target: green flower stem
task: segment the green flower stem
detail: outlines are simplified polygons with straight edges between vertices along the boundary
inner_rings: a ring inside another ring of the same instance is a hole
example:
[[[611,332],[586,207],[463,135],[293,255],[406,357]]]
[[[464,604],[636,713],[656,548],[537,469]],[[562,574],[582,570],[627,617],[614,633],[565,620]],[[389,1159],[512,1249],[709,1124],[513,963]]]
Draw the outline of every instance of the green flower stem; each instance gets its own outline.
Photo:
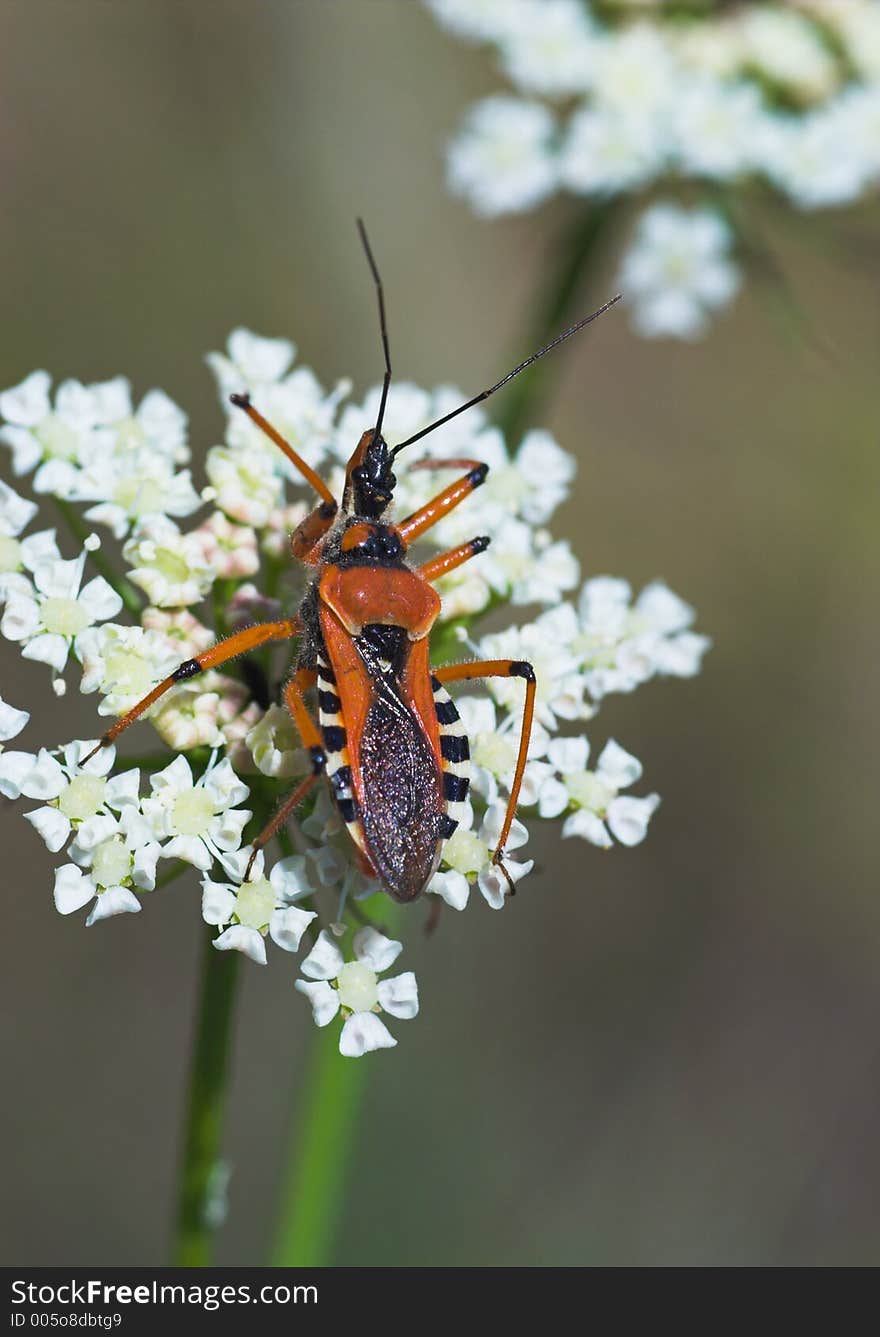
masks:
[[[356,1146],[358,1124],[373,1055],[349,1059],[339,1053],[339,1018],[314,1033],[312,1048],[298,1100],[297,1114],[291,1130],[288,1166],[283,1183],[278,1228],[271,1263],[276,1266],[329,1266],[342,1212],[349,1170]],[[381,900],[381,920],[374,917],[371,921],[384,932],[394,932],[397,909],[385,895],[370,900]]]
[[[359,1059],[344,1058],[338,1051],[339,1023],[332,1023],[314,1034],[311,1052],[302,1084],[298,1116],[293,1129],[290,1163],[284,1183],[278,1235],[271,1263],[276,1266],[322,1266],[328,1264],[341,1211],[370,1056]]]
[[[206,1266],[211,1262],[214,1231],[222,1216],[216,1201],[223,1188],[223,1170],[220,1153],[225,1108],[234,1008],[240,961],[236,951],[220,952],[213,947],[213,933],[206,930],[203,947],[201,988],[190,1080],[187,1118],[185,1126],[174,1265],[191,1267]]]
[[[555,274],[542,291],[529,327],[529,336],[520,346],[520,354],[531,353],[546,344],[579,316],[588,314],[587,309],[575,312],[574,305],[580,294],[588,272],[596,267],[605,238],[620,216],[622,207],[619,201],[612,200],[579,209],[574,224],[557,249],[558,261]],[[547,397],[561,357],[557,352],[538,362],[506,388],[499,397],[495,417],[509,445],[513,445],[537,416]],[[602,296],[605,301],[610,293]]]
[[[207,1266],[211,1261],[214,1232],[223,1219],[224,1166],[220,1156],[228,1086],[235,1003],[240,962],[238,951],[218,951],[214,946],[214,931],[206,926],[202,955],[201,982],[190,1074],[188,1101],[181,1156],[177,1223],[173,1259],[175,1266]],[[254,793],[254,814],[248,829],[254,834],[261,829],[275,806],[263,794]],[[160,882],[163,886],[187,867],[179,862]],[[200,749],[186,754],[197,769]]]
[[[100,548],[89,552],[89,558],[95,568],[118,594],[127,610],[139,619],[142,608],[142,601],[135,587],[123,576],[118,573]],[[57,509],[75,539],[82,544],[92,531],[70,502],[57,497],[53,499]]]

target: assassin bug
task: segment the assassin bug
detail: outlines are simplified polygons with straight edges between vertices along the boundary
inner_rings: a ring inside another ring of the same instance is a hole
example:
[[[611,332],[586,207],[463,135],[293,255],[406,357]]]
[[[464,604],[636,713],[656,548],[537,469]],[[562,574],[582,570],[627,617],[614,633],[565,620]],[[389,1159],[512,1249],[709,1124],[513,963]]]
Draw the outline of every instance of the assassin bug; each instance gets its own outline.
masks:
[[[525,683],[525,701],[515,773],[494,859],[514,891],[503,857],[526,765],[537,683],[531,663],[497,659],[430,668],[428,636],[442,606],[432,582],[487,549],[489,538],[481,535],[416,567],[407,557],[409,546],[485,481],[489,466],[476,460],[420,460],[413,468],[458,469],[464,473],[421,508],[394,524],[386,518],[395,490],[394,460],[402,450],[493,394],[544,355],[606,311],[617,297],[555,338],[488,389],[391,448],[381,434],[392,372],[382,284],[362,221],[356,222],[376,290],[385,368],[376,425],[364,431],[347,465],[341,505],[321,478],[258,411],[245,393],[230,398],[280,449],[321,499],[291,536],[291,554],[313,570],[307,590],[295,616],[250,627],[227,638],[179,666],[104,734],[91,755],[109,744],[174,685],[268,643],[300,638],[295,670],[282,689],[283,699],[311,756],[312,773],[295,787],[254,841],[245,881],[258,852],[283,825],[324,774],[364,872],[377,878],[394,901],[410,902],[420,895],[439,864],[442,844],[458,826],[469,787],[469,744],[446,684],[495,676],[520,677]],[[317,722],[306,703],[306,693],[317,690]]]

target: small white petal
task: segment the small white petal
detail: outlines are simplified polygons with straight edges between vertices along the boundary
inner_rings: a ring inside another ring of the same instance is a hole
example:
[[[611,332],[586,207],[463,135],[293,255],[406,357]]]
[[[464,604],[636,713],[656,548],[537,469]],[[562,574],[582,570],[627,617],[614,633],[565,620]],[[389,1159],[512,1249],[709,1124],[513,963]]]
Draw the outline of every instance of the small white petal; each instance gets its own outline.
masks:
[[[120,612],[123,606],[123,600],[103,577],[97,576],[88,583],[81,591],[78,602],[84,606],[90,617],[92,622],[103,621],[113,618]]]
[[[406,972],[398,976],[379,982],[377,987],[379,1002],[383,1010],[396,1017],[403,1019],[410,1019],[417,1015],[419,1008],[418,992],[416,978],[413,972]]]
[[[426,891],[437,894],[453,909],[460,911],[465,909],[469,900],[470,885],[467,879],[460,871],[450,870],[436,872],[426,887]]]
[[[244,828],[253,815],[251,811],[246,809],[236,809],[221,813],[213,820],[210,829],[210,837],[218,850],[228,852],[239,848]]]
[[[238,925],[234,925],[227,929],[212,943],[217,950],[238,950],[259,964],[266,965],[266,955],[265,944],[261,934],[257,930]]]
[[[477,878],[476,883],[485,901],[494,910],[499,910],[504,908],[511,896],[511,890],[502,871],[497,864],[489,864]],[[510,876],[512,882],[517,882],[533,869],[536,862],[529,857],[523,865],[507,857],[503,864]]]
[[[662,641],[656,648],[654,658],[657,673],[679,677],[693,677],[700,671],[702,658],[711,646],[711,638],[691,631],[683,633]]]
[[[60,560],[60,552],[57,546],[54,529],[40,531],[21,540],[21,553],[23,565],[31,571],[40,563],[44,561]]]
[[[297,980],[294,987],[307,997],[311,1005],[315,1024],[319,1027],[326,1026],[336,1015],[339,1009],[338,993],[326,981],[310,982],[303,980]]]
[[[301,964],[300,970],[307,978],[317,980],[328,980],[336,978],[345,961],[343,954],[330,935],[325,930],[320,933],[314,946]]]
[[[291,907],[276,910],[272,915],[269,922],[269,933],[275,943],[286,951],[293,952],[298,950],[302,936],[309,924],[317,917],[315,913]]]
[[[156,842],[150,842],[135,851],[132,868],[132,878],[136,886],[144,890],[152,891],[155,887],[157,863],[161,853],[161,846]]]
[[[612,848],[612,842],[604,824],[596,814],[586,809],[580,809],[569,816],[563,824],[562,833],[563,838],[578,836],[601,848]]]
[[[35,567],[33,575],[35,585],[44,596],[76,599],[80,588],[85,559],[85,552],[75,559],[41,563]]]
[[[25,659],[45,663],[59,672],[63,670],[67,662],[69,651],[69,643],[64,636],[52,633],[43,633],[30,640],[22,651],[22,655]]]
[[[202,883],[203,892],[202,899],[202,916],[205,922],[217,926],[229,924],[235,911],[236,896],[230,887],[204,879]]]
[[[614,799],[609,805],[607,815],[607,823],[613,835],[622,845],[630,847],[640,843],[644,840],[650,819],[660,802],[659,795],[654,794],[644,798],[637,798],[625,796]]]
[[[564,773],[583,771],[587,768],[590,751],[590,745],[586,737],[572,737],[568,738],[557,738],[550,742],[547,748],[547,756],[557,771]]]
[[[86,920],[86,927],[90,926],[99,920],[122,913],[139,913],[142,907],[136,896],[128,889],[121,887],[111,887],[98,895],[91,912]]]
[[[96,887],[91,878],[83,874],[82,870],[74,865],[68,864],[57,869],[55,873],[54,892],[54,901],[56,909],[63,915],[67,915],[85,906],[96,894]]]
[[[224,759],[207,774],[204,781],[204,789],[216,800],[218,808],[235,807],[246,799],[249,794],[248,786],[243,783],[235,773],[228,759]]]
[[[40,623],[39,606],[35,600],[16,590],[10,590],[2,620],[0,620],[0,632],[6,639],[17,642],[29,639],[37,633]]]
[[[636,608],[651,624],[652,629],[666,635],[684,630],[692,624],[695,616],[694,609],[686,603],[662,582],[656,581],[648,585],[641,593],[636,602]]]
[[[37,504],[22,497],[0,479],[0,534],[11,537],[19,535],[35,516],[38,510]]]
[[[303,879],[305,860],[303,856],[293,855],[278,861],[273,867],[269,876],[269,880],[279,901],[292,901],[298,896],[311,889]]]
[[[42,369],[31,373],[19,385],[0,393],[0,416],[19,426],[32,427],[37,425],[50,414],[51,408],[49,397],[49,391],[51,380],[50,374]]]
[[[0,741],[7,741],[18,735],[26,725],[30,717],[29,712],[15,708],[6,703],[0,697]]]
[[[105,502],[91,507],[84,513],[86,518],[96,523],[106,524],[116,539],[121,540],[125,537],[129,527],[129,520],[125,508],[115,503]]]
[[[541,787],[538,802],[539,815],[545,819],[557,817],[568,808],[570,800],[569,794],[564,784],[554,778],[549,778]]]
[[[29,821],[44,841],[49,851],[53,853],[57,852],[62,848],[71,832],[71,825],[68,819],[55,808],[51,807],[43,807],[24,814],[25,819]]]
[[[167,767],[150,777],[151,790],[155,793],[160,793],[166,790],[179,791],[192,788],[193,784],[193,776],[189,765],[184,756],[178,755]]]
[[[80,472],[72,462],[58,459],[45,461],[37,470],[33,479],[33,488],[36,494],[51,495],[65,499],[70,497],[79,479]]]
[[[403,943],[388,938],[370,925],[360,929],[355,935],[353,941],[353,948],[356,959],[368,965],[377,975],[390,967],[403,949]]]
[[[93,752],[99,741],[94,738],[87,740],[75,740],[64,748],[64,757],[65,763],[71,770],[82,769],[89,774],[101,776],[107,775],[115,763],[116,749],[113,745],[99,749],[86,764],[81,764],[81,758]]]
[[[280,380],[290,365],[295,354],[295,345],[284,339],[272,339],[259,336],[244,328],[237,328],[230,336],[227,345],[231,359],[248,380],[274,382]]]
[[[368,1052],[384,1048],[394,1047],[397,1043],[377,1016],[372,1013],[354,1013],[344,1024],[340,1035],[339,1048],[340,1053],[348,1057],[359,1057]]]
[[[456,699],[456,706],[460,714],[465,732],[470,738],[482,733],[494,733],[496,729],[496,714],[494,702],[488,697],[464,696]]]
[[[506,813],[506,804],[499,800],[489,808],[484,817],[481,829],[481,835],[488,845],[494,849],[501,832]],[[528,831],[524,824],[515,818],[511,825],[505,845],[505,850],[509,852],[519,848],[526,844],[528,840]]]
[[[140,778],[140,772],[138,767],[122,772],[110,779],[107,784],[105,792],[105,803],[116,810],[120,810],[124,807],[138,804],[139,800]]]
[[[128,848],[134,851],[156,841],[156,833],[151,822],[133,805],[122,806],[118,821],[120,831],[124,834]]]
[[[219,854],[219,860],[224,871],[233,883],[242,883],[247,866],[254,848],[250,845],[232,852],[224,852]],[[264,864],[264,856],[261,849],[256,855],[250,875],[250,881],[257,881],[263,876]]]
[[[77,843],[83,851],[88,851],[117,834],[119,828],[116,819],[110,815],[100,814],[84,820],[77,830]]]
[[[18,751],[5,751],[0,754],[0,794],[9,799],[18,799],[22,792],[22,784],[33,768],[34,758],[32,754]]]
[[[42,748],[36,758],[31,758],[32,764],[26,776],[22,778],[21,791],[28,798],[46,800],[58,797],[67,784],[67,779],[59,762]]]
[[[643,770],[641,762],[622,748],[615,740],[610,739],[602,751],[597,761],[597,775],[611,787],[618,790],[629,787],[641,777]]]
[[[204,844],[197,836],[175,836],[163,849],[163,858],[176,858],[189,863],[202,871],[206,872],[211,868],[212,856]]]

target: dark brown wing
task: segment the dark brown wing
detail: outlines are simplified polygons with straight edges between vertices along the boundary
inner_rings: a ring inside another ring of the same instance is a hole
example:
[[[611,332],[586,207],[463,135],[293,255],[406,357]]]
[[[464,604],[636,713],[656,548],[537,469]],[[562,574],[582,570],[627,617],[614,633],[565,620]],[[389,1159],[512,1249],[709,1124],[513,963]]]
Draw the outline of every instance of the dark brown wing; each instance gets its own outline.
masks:
[[[328,775],[341,813],[352,836],[390,895],[400,902],[417,898],[437,867],[444,822],[443,770],[427,664],[427,642],[411,642],[401,627],[366,627],[363,636],[352,638],[329,610],[321,610],[321,624],[333,687],[318,701],[328,758]],[[347,787],[343,791],[338,778],[341,773]]]

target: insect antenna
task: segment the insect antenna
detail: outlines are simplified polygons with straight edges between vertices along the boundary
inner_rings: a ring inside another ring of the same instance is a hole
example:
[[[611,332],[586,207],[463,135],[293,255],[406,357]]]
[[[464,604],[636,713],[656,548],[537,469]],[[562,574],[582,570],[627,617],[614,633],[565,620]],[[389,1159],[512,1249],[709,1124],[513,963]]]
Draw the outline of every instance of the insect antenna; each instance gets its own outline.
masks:
[[[538,360],[606,312],[620,300],[622,294],[618,294],[602,306],[560,334],[509,372],[498,382],[397,445],[390,452],[392,459],[404,448],[420,439],[465,411],[488,398]]]
[[[381,336],[384,354],[385,370],[379,409],[373,436],[374,441],[378,439],[382,426],[392,371],[386,320],[383,285],[377,267],[362,218],[357,218],[356,223],[376,289],[378,304]]]

